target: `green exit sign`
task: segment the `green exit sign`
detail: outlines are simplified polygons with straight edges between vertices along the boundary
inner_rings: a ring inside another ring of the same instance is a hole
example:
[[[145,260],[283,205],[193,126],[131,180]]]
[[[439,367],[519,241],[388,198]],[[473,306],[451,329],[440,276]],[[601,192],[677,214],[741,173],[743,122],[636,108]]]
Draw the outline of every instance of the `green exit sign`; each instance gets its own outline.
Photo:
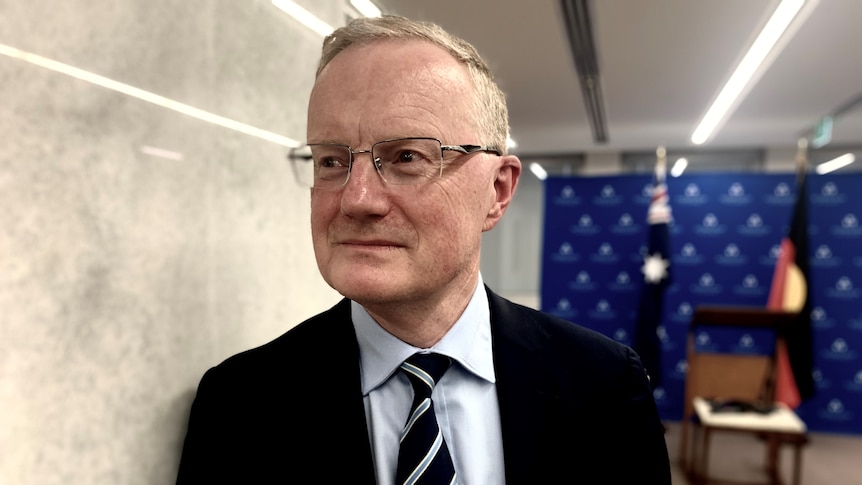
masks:
[[[831,116],[825,116],[815,125],[812,137],[812,148],[818,148],[826,145],[831,141],[833,121]]]

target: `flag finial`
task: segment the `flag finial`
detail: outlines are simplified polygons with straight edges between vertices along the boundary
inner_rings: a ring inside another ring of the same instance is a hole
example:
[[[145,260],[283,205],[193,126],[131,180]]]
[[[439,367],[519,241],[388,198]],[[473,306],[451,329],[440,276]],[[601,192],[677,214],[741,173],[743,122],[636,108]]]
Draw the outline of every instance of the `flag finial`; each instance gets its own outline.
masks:
[[[656,177],[658,181],[664,181],[666,173],[666,167],[667,163],[666,154],[666,150],[664,146],[659,146],[656,151],[656,165],[655,169]]]

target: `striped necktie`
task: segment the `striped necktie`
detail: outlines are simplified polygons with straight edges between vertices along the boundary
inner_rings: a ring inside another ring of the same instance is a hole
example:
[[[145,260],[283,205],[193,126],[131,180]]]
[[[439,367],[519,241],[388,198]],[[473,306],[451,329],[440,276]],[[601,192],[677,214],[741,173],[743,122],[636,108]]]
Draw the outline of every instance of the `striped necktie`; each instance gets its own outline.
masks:
[[[455,484],[457,480],[452,460],[437,421],[431,398],[433,387],[451,365],[451,358],[437,354],[415,354],[401,364],[401,369],[409,379],[414,390],[414,398],[410,413],[402,433],[395,480],[398,485]]]

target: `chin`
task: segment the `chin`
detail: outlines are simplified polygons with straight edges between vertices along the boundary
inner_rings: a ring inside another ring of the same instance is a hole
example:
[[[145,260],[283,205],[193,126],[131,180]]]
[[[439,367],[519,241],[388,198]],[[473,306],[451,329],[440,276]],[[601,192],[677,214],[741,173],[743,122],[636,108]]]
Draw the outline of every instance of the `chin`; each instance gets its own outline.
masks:
[[[341,294],[348,298],[361,303],[366,302],[371,303],[391,301],[399,298],[406,288],[406,284],[401,283],[402,279],[392,272],[370,267],[363,265],[350,265],[343,268],[331,271],[326,279],[330,285]]]

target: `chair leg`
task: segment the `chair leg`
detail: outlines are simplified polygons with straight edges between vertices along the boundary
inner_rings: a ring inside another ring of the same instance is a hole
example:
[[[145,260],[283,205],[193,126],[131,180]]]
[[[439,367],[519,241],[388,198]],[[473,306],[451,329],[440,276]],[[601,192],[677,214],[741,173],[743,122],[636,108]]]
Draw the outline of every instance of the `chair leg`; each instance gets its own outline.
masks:
[[[687,459],[685,464],[684,471],[690,482],[696,484],[698,478],[696,474],[696,465],[698,462],[699,450],[698,446],[700,433],[700,425],[693,425],[692,427],[691,446],[686,448],[687,455]]]
[[[766,466],[771,485],[777,485],[781,484],[780,475],[779,458],[781,441],[779,437],[772,433],[766,435],[767,442],[766,451]]]
[[[694,475],[696,478],[696,483],[704,484],[708,483],[708,461],[710,452],[709,447],[711,436],[711,430],[704,425],[700,431],[701,437],[701,444],[699,448],[699,452],[698,461]]]
[[[800,485],[801,481],[801,466],[802,454],[801,452],[804,441],[800,439],[794,442],[794,461],[793,470],[792,485]]]
[[[681,431],[680,440],[679,457],[681,466],[683,470],[688,471],[689,466],[688,453],[689,453],[688,446],[689,422],[684,416],[681,425]]]

